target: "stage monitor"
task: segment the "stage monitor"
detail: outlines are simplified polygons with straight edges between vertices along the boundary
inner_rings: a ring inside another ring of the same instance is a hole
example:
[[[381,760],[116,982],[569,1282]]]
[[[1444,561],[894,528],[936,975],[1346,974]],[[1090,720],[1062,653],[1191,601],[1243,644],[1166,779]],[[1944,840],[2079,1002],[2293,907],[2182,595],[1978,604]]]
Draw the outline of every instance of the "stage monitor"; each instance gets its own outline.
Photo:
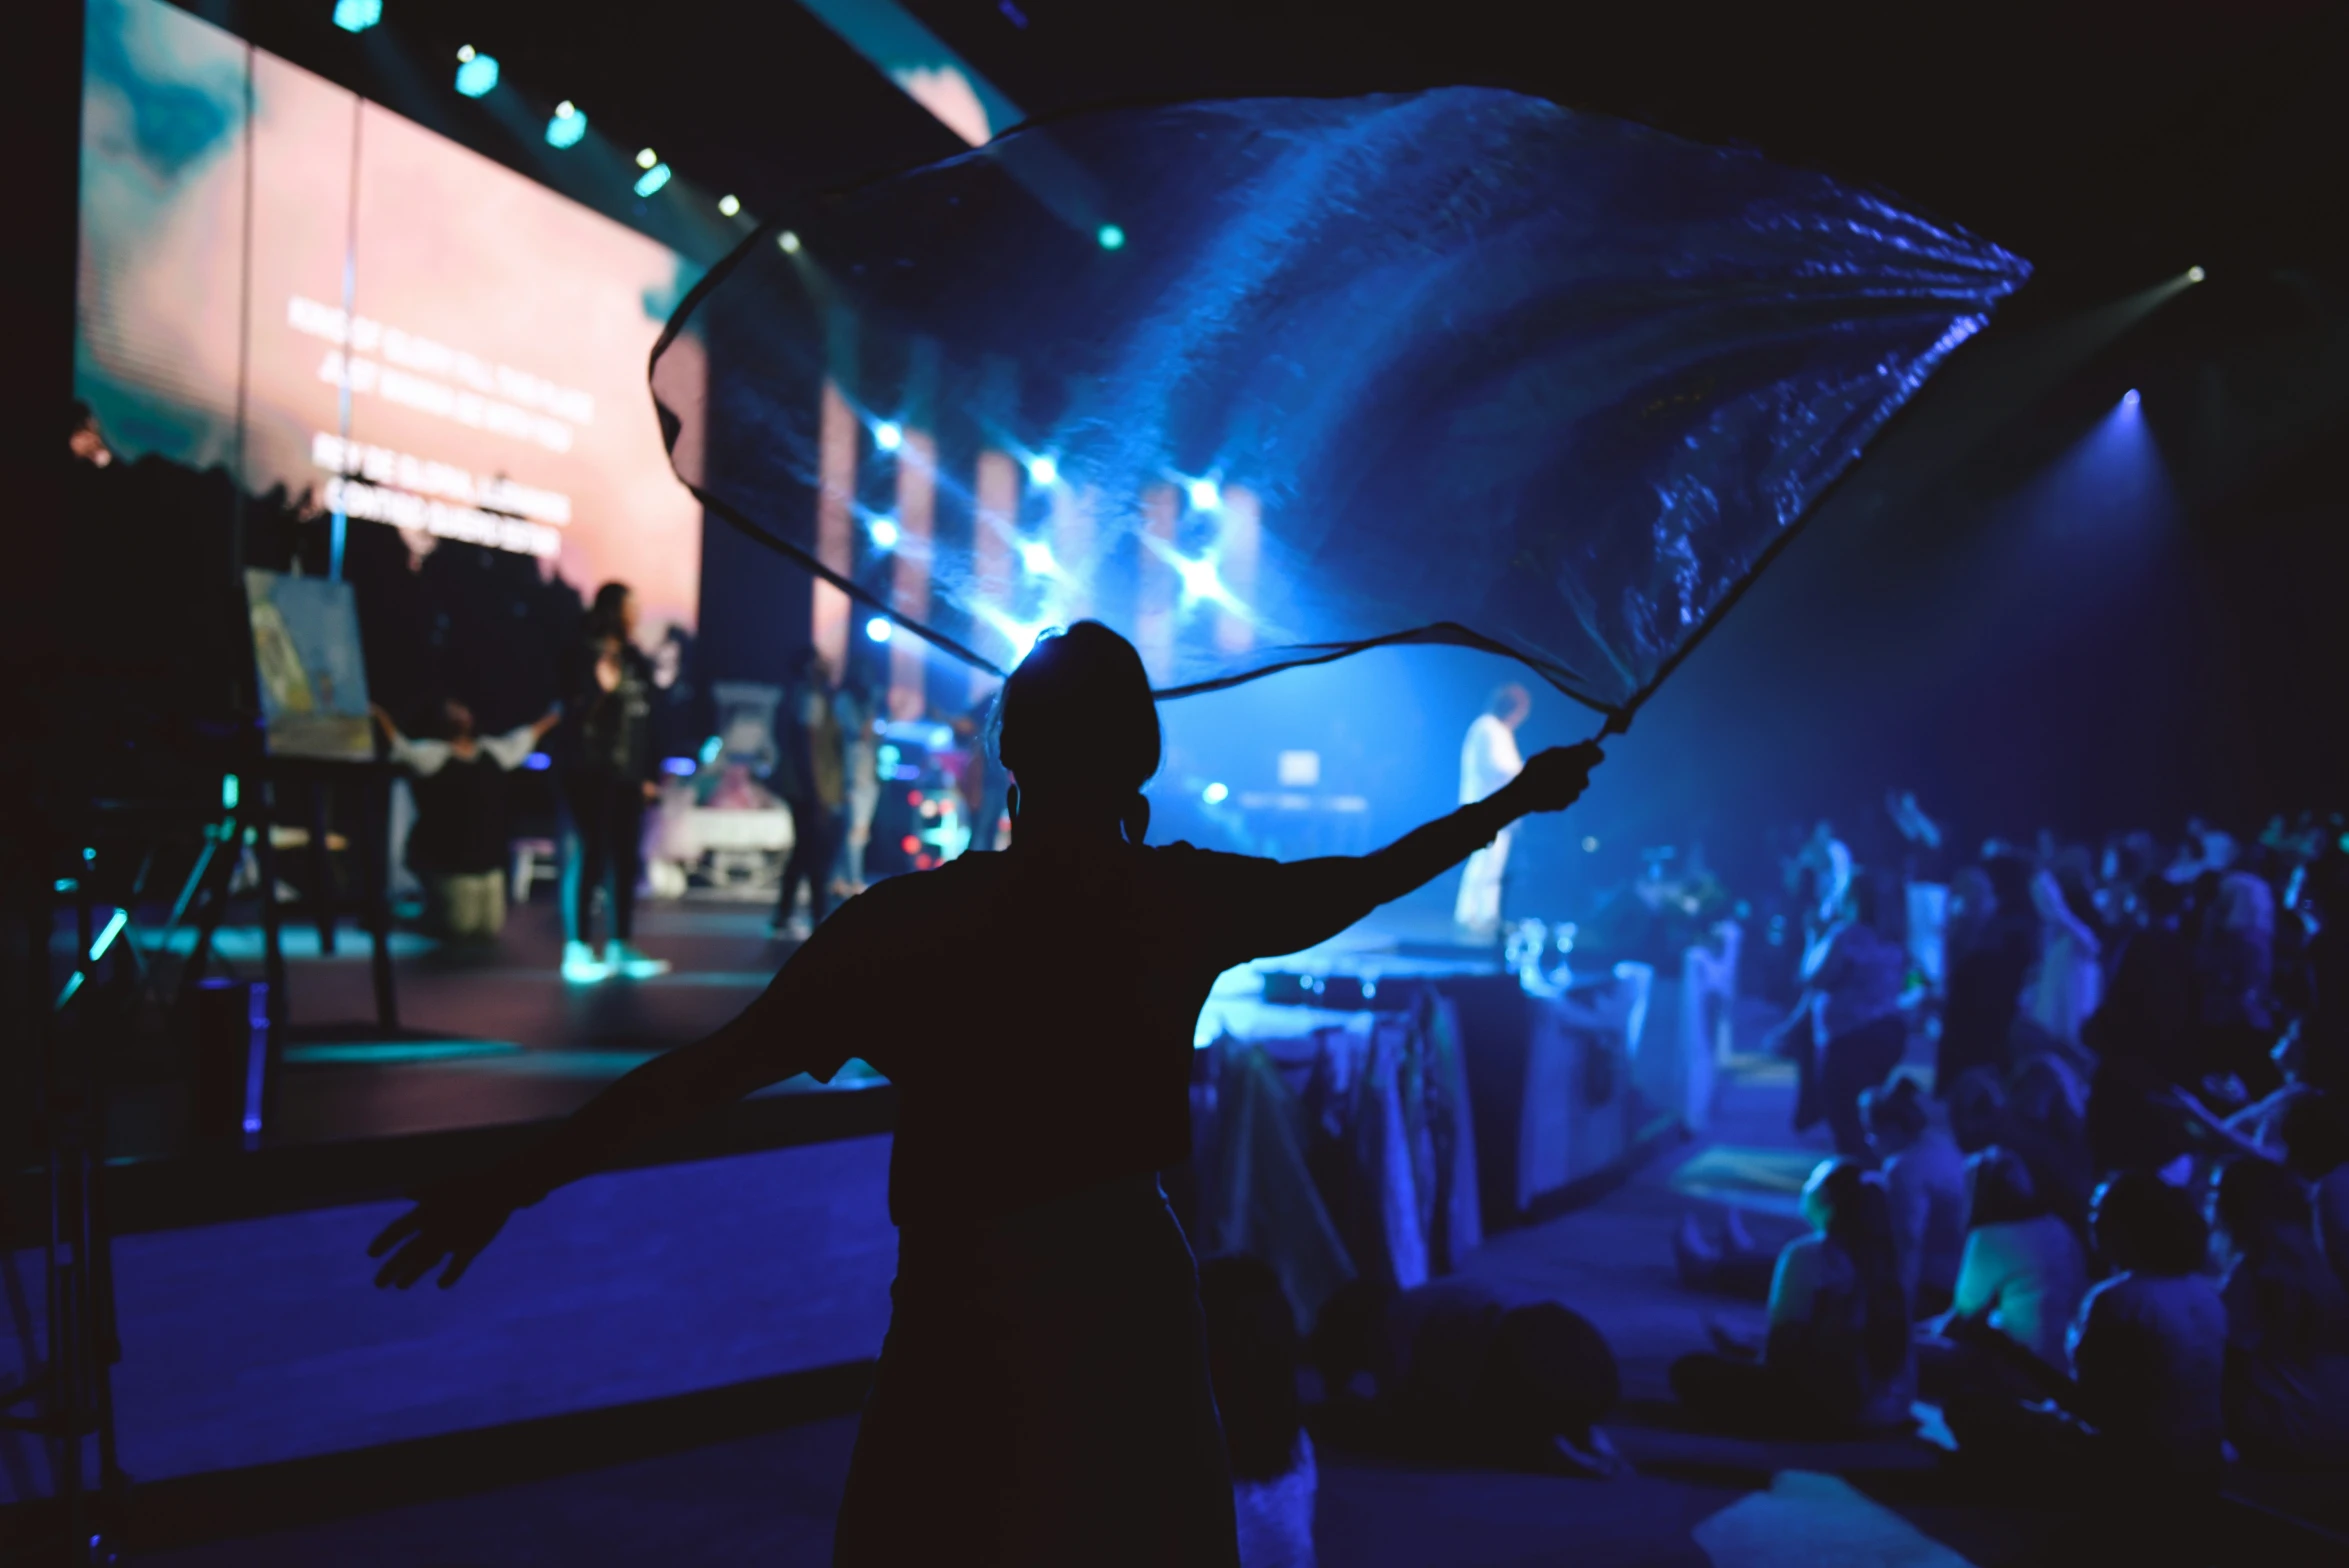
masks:
[[[645,385],[647,359],[669,311],[695,274],[679,254],[503,166],[160,0],[89,0],[85,81],[76,382],[108,441],[125,459],[154,454],[197,468],[225,467],[255,495],[280,485],[356,528],[396,527],[419,557],[447,539],[533,556],[585,594],[615,577],[637,588],[647,642],[697,617],[701,508],[673,474]]]

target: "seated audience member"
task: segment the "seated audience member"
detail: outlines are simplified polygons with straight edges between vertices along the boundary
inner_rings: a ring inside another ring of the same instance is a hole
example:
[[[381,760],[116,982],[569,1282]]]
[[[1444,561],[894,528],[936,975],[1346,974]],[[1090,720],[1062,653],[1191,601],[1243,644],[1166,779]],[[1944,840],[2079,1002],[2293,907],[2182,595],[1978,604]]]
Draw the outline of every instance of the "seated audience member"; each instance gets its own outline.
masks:
[[[2228,1266],[2221,1292],[2227,1323],[2225,1406],[2228,1434],[2246,1461],[2269,1468],[2339,1468],[2349,1463],[2349,1296],[2322,1259],[2307,1193],[2294,1174],[2264,1159],[2238,1157],[2219,1173],[2214,1200],[2218,1251]]]
[[[2087,1290],[2087,1262],[2076,1232],[2041,1201],[2027,1165],[2011,1150],[1992,1145],[1967,1160],[1969,1228],[1950,1313],[1940,1326],[1943,1337],[1921,1350],[1920,1370],[1928,1398],[1950,1399],[1954,1390],[2001,1391],[2016,1398],[2033,1398],[2066,1367],[2066,1335]]]
[[[2098,1432],[2114,1460],[2140,1476],[2213,1474],[2223,1464],[2223,1379],[2227,1331],[2226,1311],[2206,1270],[2208,1229],[2188,1194],[2145,1173],[2123,1173],[2099,1189],[2090,1222],[2097,1252],[2114,1273],[2088,1292],[2067,1345],[2077,1391],[2073,1409]]]
[[[1804,1211],[1815,1229],[1782,1249],[1770,1292],[1767,1338],[1758,1351],[1716,1330],[1716,1350],[1683,1356],[1670,1371],[1674,1392],[1693,1416],[1724,1428],[1756,1433],[1837,1437],[1904,1426],[1916,1388],[1909,1305],[1902,1283],[1890,1209],[1881,1179],[1846,1160],[1829,1160],[1817,1167],[1804,1190]]]
[[[2207,1257],[2207,1232],[2195,1203],[2183,1192],[2144,1172],[2127,1172],[2100,1187],[2090,1218],[2097,1252],[2114,1273],[2088,1293],[2066,1341],[2069,1378],[2008,1358],[2052,1403],[2029,1403],[2013,1387],[1971,1387],[1949,1393],[1944,1414],[1964,1456],[2056,1488],[2071,1501],[2125,1505],[2138,1513],[2157,1503],[2164,1518],[2210,1494],[2224,1467],[2223,1395],[2227,1324],[2216,1286],[2201,1272]]]
[[[1915,1310],[1921,1315],[1941,1312],[1950,1305],[1967,1239],[1966,1163],[1950,1133],[1933,1124],[1914,1079],[1900,1078],[1888,1087],[1868,1090],[1860,1099],[1871,1148],[1880,1159],[1900,1257],[1901,1279]]]
[[[2319,1091],[2296,1098],[2283,1113],[2281,1134],[2288,1169],[2313,1188],[2317,1235],[2324,1258],[2339,1281],[2349,1288],[2349,1119],[2338,1093]]]
[[[1598,1423],[1614,1405],[1621,1386],[1613,1349],[1590,1322],[1559,1304],[1544,1302],[1508,1307],[1486,1287],[1455,1277],[1398,1293],[1358,1280],[1336,1292],[1324,1309],[1313,1339],[1315,1366],[1328,1396],[1320,1420],[1358,1445],[1438,1459],[1550,1473],[1603,1476],[1618,1472],[1622,1464]]]
[[[477,736],[471,710],[452,698],[443,704],[445,738],[413,740],[402,734],[381,706],[371,710],[388,743],[390,760],[411,770],[418,815],[406,845],[406,862],[427,885],[429,921],[440,934],[459,941],[490,941],[503,931],[509,847],[505,775],[520,766],[561,717],[559,708],[532,723],[495,736]]]
[[[1311,1439],[1303,1428],[1298,1383],[1301,1366],[1300,1341],[1292,1308],[1272,1267],[1253,1256],[1231,1255],[1205,1260],[1198,1270],[1211,1376],[1231,1466],[1242,1568],[1313,1568],[1315,1558],[1312,1528],[1318,1468]]]

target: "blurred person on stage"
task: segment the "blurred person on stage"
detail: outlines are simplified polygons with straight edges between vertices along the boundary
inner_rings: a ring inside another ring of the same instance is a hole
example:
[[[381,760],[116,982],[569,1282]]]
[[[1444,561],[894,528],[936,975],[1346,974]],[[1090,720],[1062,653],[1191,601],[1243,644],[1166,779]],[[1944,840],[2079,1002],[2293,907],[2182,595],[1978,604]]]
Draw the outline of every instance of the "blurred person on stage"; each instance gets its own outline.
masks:
[[[559,706],[535,721],[494,736],[477,736],[472,710],[452,697],[442,704],[443,738],[412,739],[402,734],[381,705],[370,708],[386,740],[390,761],[411,771],[418,816],[406,843],[406,862],[428,888],[428,921],[441,935],[459,942],[491,942],[503,931],[509,841],[505,775],[522,766],[542,738],[561,721]]]
[[[668,971],[668,962],[646,957],[631,942],[646,809],[658,796],[659,760],[652,742],[654,673],[650,659],[634,643],[640,612],[637,597],[625,583],[603,584],[593,601],[566,701],[561,795],[568,815],[572,852],[567,858],[563,893],[566,933],[563,973],[567,980],[586,984],[613,976],[644,979]],[[612,933],[599,960],[593,945],[595,893],[608,883]]]
[[[1484,799],[1516,777],[1523,765],[1515,734],[1531,711],[1531,696],[1523,685],[1508,682],[1494,691],[1485,712],[1472,721],[1463,744],[1459,799],[1464,806]],[[1490,941],[1498,935],[1501,922],[1502,882],[1512,836],[1506,827],[1494,839],[1469,857],[1455,903],[1455,922],[1462,932],[1479,941]]]
[[[433,1193],[376,1237],[380,1285],[454,1284],[517,1209],[609,1163],[627,1148],[791,1075],[834,1076],[852,1053],[888,1076],[900,1096],[889,1193],[900,1242],[892,1313],[850,1465],[833,1552],[841,1565],[930,1561],[938,1521],[954,1521],[960,1562],[1238,1564],[1232,1470],[1214,1397],[1197,1267],[1156,1175],[1188,1158],[1193,1032],[1217,976],[1233,965],[1314,946],[1446,871],[1528,812],[1562,810],[1579,798],[1602,755],[1594,744],[1541,753],[1499,790],[1371,854],[1286,863],[1147,843],[1149,782],[1163,747],[1148,677],[1134,646],[1100,623],[1082,622],[1039,643],[1007,681],[997,714],[997,754],[1012,777],[1013,845],[877,884],[819,925],[762,996],[716,1034],[638,1067],[531,1149]],[[1017,1073],[923,1009],[873,1008],[908,979],[1019,1046]]]
[[[801,939],[828,914],[832,904],[834,866],[845,834],[847,801],[846,748],[830,666],[820,651],[810,647],[796,657],[785,691],[778,729],[779,757],[769,781],[791,813],[795,841],[784,869],[771,935]],[[797,915],[797,896],[803,883],[808,893],[807,915]]]

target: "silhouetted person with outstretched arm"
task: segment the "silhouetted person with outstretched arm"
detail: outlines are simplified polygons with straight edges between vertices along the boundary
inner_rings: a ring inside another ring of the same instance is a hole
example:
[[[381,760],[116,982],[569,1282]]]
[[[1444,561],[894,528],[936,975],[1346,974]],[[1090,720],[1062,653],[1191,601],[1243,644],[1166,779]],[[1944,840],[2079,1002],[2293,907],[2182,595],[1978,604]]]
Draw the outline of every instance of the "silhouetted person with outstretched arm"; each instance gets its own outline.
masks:
[[[621,1150],[793,1074],[829,1077],[854,1053],[899,1086],[889,1205],[901,1237],[893,1316],[866,1407],[838,1523],[835,1562],[1236,1564],[1232,1492],[1207,1369],[1194,1260],[1156,1179],[1190,1154],[1188,1089],[1195,1022],[1218,973],[1251,959],[1309,948],[1450,868],[1524,814],[1567,807],[1601,757],[1595,744],[1541,753],[1504,788],[1366,856],[1283,863],[1143,842],[1150,808],[1139,791],[1160,764],[1160,732],[1144,668],[1131,645],[1101,624],[1084,621],[1039,644],[1006,683],[997,714],[999,756],[1013,778],[1013,846],[877,885],[836,912],[741,1015],[706,1039],[658,1058],[613,1084],[532,1151],[427,1198],[375,1240],[381,1283],[409,1287],[435,1269],[452,1285],[516,1209],[610,1162]],[[911,983],[933,1006],[894,1014],[873,1003]],[[943,1028],[937,1009],[983,1026]]]

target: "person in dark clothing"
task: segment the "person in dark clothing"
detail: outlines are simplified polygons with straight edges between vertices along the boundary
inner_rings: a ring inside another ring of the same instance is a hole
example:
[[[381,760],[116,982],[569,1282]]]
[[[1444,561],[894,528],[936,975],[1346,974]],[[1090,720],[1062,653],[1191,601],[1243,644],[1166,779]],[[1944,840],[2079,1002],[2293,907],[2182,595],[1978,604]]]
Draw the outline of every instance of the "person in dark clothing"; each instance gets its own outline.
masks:
[[[1195,1262],[1155,1174],[1188,1158],[1193,1032],[1217,976],[1234,965],[1315,945],[1450,868],[1524,814],[1570,806],[1602,757],[1595,744],[1541,753],[1508,785],[1370,855],[1287,863],[1144,843],[1161,741],[1147,675],[1133,645],[1098,623],[1083,622],[1038,643],[1004,685],[995,744],[1018,789],[1011,849],[964,855],[931,874],[887,879],[837,909],[737,1020],[626,1075],[536,1146],[434,1193],[376,1237],[380,1285],[410,1287],[432,1272],[452,1285],[518,1208],[759,1087],[804,1072],[829,1080],[853,1053],[887,1075],[899,1093],[889,1204],[900,1234],[893,1312],[852,1459],[834,1550],[841,1565],[934,1560],[938,1524],[951,1521],[957,1563],[1234,1564],[1237,1556],[1231,1480],[1211,1389]],[[1021,1047],[1018,1074],[925,1011],[872,1008],[909,974]]]
[[[418,815],[406,843],[406,863],[428,886],[430,922],[444,935],[458,941],[493,941],[502,929],[505,911],[504,889],[509,845],[505,775],[520,766],[562,715],[558,707],[533,723],[493,737],[476,736],[471,709],[451,698],[443,705],[444,739],[412,740],[402,734],[381,706],[371,710],[388,743],[390,760],[411,770]]]
[[[2095,1167],[2104,1171],[2158,1171],[2190,1151],[2191,1144],[2167,1098],[2174,1089],[2194,1081],[2196,1010],[2193,943],[2179,928],[2193,918],[2185,888],[2157,877],[2148,883],[2144,893],[2149,924],[2127,937],[2103,1002],[2082,1028],[2083,1043],[2098,1056],[2086,1114],[2086,1134]]]
[[[821,652],[809,647],[796,660],[783,700],[778,736],[780,756],[770,782],[786,803],[793,820],[794,842],[785,869],[771,932],[777,936],[804,931],[823,920],[831,905],[832,872],[846,831],[846,752],[829,670]],[[804,883],[809,893],[808,927],[793,926],[798,890]]]
[[[605,583],[594,599],[564,712],[571,717],[560,786],[574,848],[566,864],[563,903],[566,921],[564,978],[587,983],[615,975],[640,979],[666,972],[668,963],[644,956],[632,943],[636,887],[640,878],[644,812],[658,792],[659,760],[652,745],[653,673],[650,661],[633,642],[639,613],[636,597],[624,583]],[[612,933],[600,960],[592,946],[594,894],[608,884]]]
[[[1989,889],[1990,907],[1987,912],[1967,910],[1959,923],[1968,933],[1968,941],[1950,952],[1942,1032],[1936,1060],[1935,1087],[1943,1096],[1966,1071],[1982,1066],[2003,1072],[2013,1064],[2012,1033],[2024,985],[2039,957],[2040,934],[2031,894],[2031,869],[2020,857],[2002,854],[1989,857],[1982,868]]]
[[[1439,1462],[1466,1463],[1554,1474],[1609,1476],[1623,1469],[1621,1458],[1598,1425],[1621,1396],[1620,1367],[1604,1336],[1586,1318],[1553,1301],[1509,1304],[1481,1283],[1457,1275],[1400,1292],[1364,1279],[1350,1281],[1326,1301],[1312,1339],[1313,1362],[1325,1395],[1316,1425],[1347,1446]]]
[[[2254,1157],[2238,1157],[2223,1168],[2214,1184],[2211,1207],[2221,1254],[2227,1265],[2221,1291],[2228,1327],[2225,1379],[2225,1417],[2228,1436],[2247,1461],[2272,1469],[2349,1469],[2349,1294],[2327,1264],[2306,1186],[2284,1166]]]
[[[1820,1041],[1812,1076],[1812,1109],[1829,1124],[1838,1154],[1857,1157],[1869,1151],[1860,1108],[1862,1094],[1883,1084],[1905,1053],[1909,1024],[1902,1004],[1908,965],[1906,951],[1884,933],[1887,897],[1881,878],[1864,875],[1853,878],[1844,916],[1826,940],[1820,961],[1806,980],[1806,996],[1817,1001],[1816,1036]],[[1798,1099],[1797,1128],[1805,1127],[1804,1108]]]

